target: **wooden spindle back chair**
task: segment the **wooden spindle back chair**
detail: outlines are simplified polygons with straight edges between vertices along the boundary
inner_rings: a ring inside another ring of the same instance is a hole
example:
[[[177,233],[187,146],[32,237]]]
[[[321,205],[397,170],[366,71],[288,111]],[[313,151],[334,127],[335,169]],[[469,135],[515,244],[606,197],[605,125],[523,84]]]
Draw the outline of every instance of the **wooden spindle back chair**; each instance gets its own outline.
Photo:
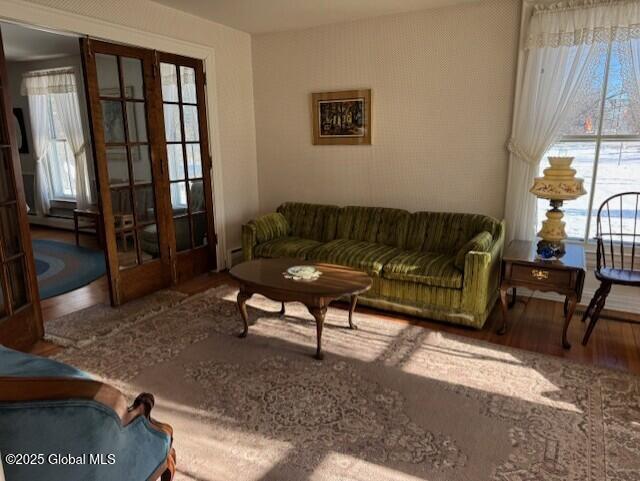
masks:
[[[601,282],[582,318],[583,322],[590,318],[590,322],[581,344],[586,345],[597,322],[611,288],[614,284],[640,287],[640,192],[628,192],[611,196],[603,202],[598,211],[596,223],[597,259],[595,277]]]

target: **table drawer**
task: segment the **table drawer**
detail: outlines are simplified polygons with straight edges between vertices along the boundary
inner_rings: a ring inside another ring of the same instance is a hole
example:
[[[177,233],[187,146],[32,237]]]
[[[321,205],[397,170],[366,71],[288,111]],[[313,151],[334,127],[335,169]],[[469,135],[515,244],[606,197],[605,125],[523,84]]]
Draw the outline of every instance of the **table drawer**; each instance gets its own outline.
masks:
[[[511,268],[511,273],[510,278],[514,281],[524,282],[530,284],[537,284],[549,286],[554,286],[562,288],[572,288],[573,278],[571,271],[565,270],[514,264]]]

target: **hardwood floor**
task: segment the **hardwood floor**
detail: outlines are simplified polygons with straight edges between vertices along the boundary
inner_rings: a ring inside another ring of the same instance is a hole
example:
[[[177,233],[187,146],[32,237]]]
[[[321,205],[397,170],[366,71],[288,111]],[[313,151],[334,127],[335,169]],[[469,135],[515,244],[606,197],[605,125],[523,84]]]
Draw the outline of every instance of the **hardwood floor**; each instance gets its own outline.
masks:
[[[640,375],[640,316],[625,316],[632,322],[601,318],[587,347],[582,347],[581,340],[586,326],[580,322],[582,312],[575,313],[567,336],[572,345],[570,350],[562,349],[561,338],[563,322],[563,307],[561,303],[532,298],[519,298],[510,313],[509,331],[501,337],[495,333],[502,320],[501,313],[497,304],[483,329],[479,331],[358,306],[358,312],[367,312],[388,320],[426,327],[435,331],[455,334],[496,344],[545,354],[603,367],[619,369]],[[75,291],[42,302],[45,321],[102,302],[108,302],[108,286],[104,278]],[[234,285],[233,281],[227,273],[210,273],[194,278],[173,288],[191,295],[223,284]],[[50,355],[62,348],[41,340],[31,351],[41,355]],[[73,239],[73,233],[58,231],[56,240]],[[336,303],[337,307],[348,309],[347,303]],[[43,234],[36,231],[34,236]]]

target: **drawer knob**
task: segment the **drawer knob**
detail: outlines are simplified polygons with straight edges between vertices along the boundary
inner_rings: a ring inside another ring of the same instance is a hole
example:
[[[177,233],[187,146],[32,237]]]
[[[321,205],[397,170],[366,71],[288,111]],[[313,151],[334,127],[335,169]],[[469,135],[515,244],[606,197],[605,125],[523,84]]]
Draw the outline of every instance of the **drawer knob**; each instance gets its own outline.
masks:
[[[532,277],[533,277],[538,280],[543,280],[548,279],[549,275],[549,272],[545,270],[537,269],[532,269],[531,273]]]

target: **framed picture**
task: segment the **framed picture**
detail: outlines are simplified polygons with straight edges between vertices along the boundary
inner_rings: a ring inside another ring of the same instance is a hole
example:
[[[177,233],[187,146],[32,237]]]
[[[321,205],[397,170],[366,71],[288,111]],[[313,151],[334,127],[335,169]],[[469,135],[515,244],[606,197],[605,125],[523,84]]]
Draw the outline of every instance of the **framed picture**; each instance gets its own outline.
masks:
[[[313,145],[348,145],[371,144],[371,89],[357,90],[317,93],[312,94]]]
[[[29,150],[27,138],[27,133],[23,114],[23,110],[20,108],[13,108],[13,114],[15,118],[16,137],[19,149],[19,153],[28,154]]]

